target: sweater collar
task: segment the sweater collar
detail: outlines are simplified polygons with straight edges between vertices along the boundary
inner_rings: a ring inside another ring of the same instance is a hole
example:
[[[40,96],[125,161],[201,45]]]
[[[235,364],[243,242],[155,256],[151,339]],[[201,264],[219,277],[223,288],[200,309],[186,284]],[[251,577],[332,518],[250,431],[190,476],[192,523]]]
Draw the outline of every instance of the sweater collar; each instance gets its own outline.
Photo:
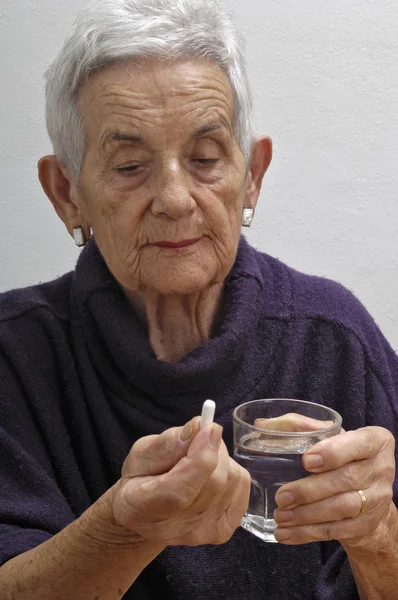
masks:
[[[107,267],[94,239],[90,240],[81,254],[75,271],[75,291],[77,315],[80,323],[80,335],[84,336],[89,352],[97,370],[110,386],[122,380],[154,398],[196,393],[205,398],[211,390],[211,384],[225,378],[239,367],[243,355],[258,323],[264,304],[280,306],[277,298],[273,297],[274,286],[265,285],[267,278],[267,266],[262,255],[252,248],[242,236],[240,241],[235,262],[225,282],[224,295],[224,313],[218,335],[184,357],[180,362],[171,364],[158,360],[151,347],[145,329]]]

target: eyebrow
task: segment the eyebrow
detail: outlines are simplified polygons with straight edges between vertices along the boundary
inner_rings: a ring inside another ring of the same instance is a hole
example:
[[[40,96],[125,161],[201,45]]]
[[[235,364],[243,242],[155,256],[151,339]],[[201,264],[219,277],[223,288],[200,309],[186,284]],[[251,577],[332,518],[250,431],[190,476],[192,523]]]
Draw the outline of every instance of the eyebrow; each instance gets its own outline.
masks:
[[[101,146],[103,148],[108,145],[114,142],[125,141],[135,143],[144,144],[144,138],[138,135],[133,135],[116,131],[109,131],[105,136]]]
[[[117,131],[110,131],[105,136],[101,146],[102,148],[114,142],[126,141],[132,143],[144,144],[145,140],[142,136],[119,132]],[[192,135],[192,139],[198,139],[214,131],[223,130],[230,133],[230,127],[224,119],[220,119],[210,123],[197,129]]]
[[[196,139],[202,137],[207,134],[214,131],[221,130],[226,130],[230,134],[230,127],[227,122],[223,118],[213,122],[200,128],[194,132],[192,138]]]

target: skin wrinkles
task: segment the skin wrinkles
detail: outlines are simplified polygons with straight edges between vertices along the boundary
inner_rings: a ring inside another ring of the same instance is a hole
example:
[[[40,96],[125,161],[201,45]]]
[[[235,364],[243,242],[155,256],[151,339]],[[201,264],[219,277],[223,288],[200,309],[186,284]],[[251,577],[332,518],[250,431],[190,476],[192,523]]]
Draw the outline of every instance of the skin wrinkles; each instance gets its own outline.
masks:
[[[119,162],[122,160],[123,152],[127,155],[135,150],[134,154],[138,156],[145,155],[145,146],[146,140],[140,136],[119,130],[110,130],[104,133],[103,140],[100,144],[100,153],[102,153],[106,166],[114,159],[115,155],[120,156]],[[229,138],[226,134],[226,130],[229,131],[229,126],[222,118],[213,121],[193,132],[191,137],[192,143],[196,139],[201,139],[200,148],[208,147],[210,152],[211,147],[215,150],[217,158],[219,155],[217,145],[221,145],[223,150],[229,155],[229,151],[228,142]],[[203,136],[212,133],[212,140]]]
[[[189,329],[195,331],[197,340],[202,342],[209,338],[211,325],[194,302],[189,302],[185,299],[159,303],[145,290],[153,288],[153,280],[159,280],[158,274],[166,268],[168,289],[160,282],[161,292],[180,291],[182,282],[186,292],[193,294],[197,301],[203,298],[196,288],[218,285],[211,295],[217,303],[222,291],[220,287],[230,268],[230,261],[235,253],[227,240],[232,225],[237,240],[238,221],[234,216],[234,194],[227,193],[231,180],[239,174],[239,167],[226,156],[222,158],[227,164],[214,182],[207,186],[195,184],[181,166],[181,152],[185,144],[187,125],[200,125],[202,121],[221,119],[231,121],[232,105],[227,94],[201,73],[201,77],[188,78],[184,86],[178,86],[177,77],[173,86],[167,77],[166,88],[162,87],[165,78],[155,72],[154,83],[159,92],[149,97],[145,89],[141,94],[124,89],[118,93],[111,87],[108,94],[96,96],[97,103],[101,99],[96,126],[100,131],[98,147],[104,138],[101,125],[109,128],[109,120],[130,131],[138,130],[148,142],[143,144],[151,156],[152,172],[159,169],[162,176],[148,179],[145,186],[148,199],[156,197],[159,184],[175,196],[172,208],[161,198],[152,203],[152,210],[147,210],[148,202],[144,201],[135,218],[131,219],[131,231],[136,230],[135,243],[112,244],[112,256],[130,273],[143,273],[138,282],[122,282],[128,295],[136,306],[131,291],[139,292],[149,321],[149,330],[153,343],[160,347],[179,321],[183,312]],[[130,180],[114,183],[112,174],[104,173],[104,179],[116,193],[101,209],[102,223],[108,223],[107,240],[115,240],[120,229],[120,215],[125,205],[130,206],[131,187]],[[176,240],[199,237],[202,232],[202,246],[208,246],[207,240],[213,241],[212,260],[209,260],[210,248],[199,248],[194,254],[195,260],[187,260],[187,256],[171,256],[162,249],[147,247],[148,242],[161,239]],[[208,215],[210,228],[200,227],[205,221],[203,214]],[[162,322],[168,305],[168,325]],[[154,214],[163,221],[161,225],[152,220]],[[222,151],[216,153],[217,158],[223,155]],[[134,176],[132,187],[137,189]],[[224,221],[229,221],[229,227],[225,228]],[[154,299],[149,305],[145,298]],[[225,240],[220,243],[220,233]],[[96,235],[99,245],[102,240]]]
[[[87,141],[79,185],[70,181],[68,216],[62,216],[70,230],[77,225],[90,226],[108,267],[120,284],[130,302],[146,324],[151,345],[159,359],[175,362],[211,337],[218,319],[222,301],[223,283],[234,262],[240,235],[243,205],[255,207],[263,175],[271,160],[271,144],[268,138],[260,139],[253,150],[254,166],[249,170],[233,132],[234,105],[232,89],[226,76],[217,66],[206,62],[183,61],[170,64],[158,62],[143,65],[129,64],[108,67],[91,76],[82,91],[80,100]],[[188,239],[199,239],[195,244],[176,251],[151,245],[160,241],[179,242]],[[112,135],[138,136],[140,140],[112,140]],[[205,128],[216,124],[220,127],[206,133]]]
[[[154,85],[157,92],[148,100],[148,95],[131,88],[121,90],[119,86],[111,85],[105,86],[102,80],[106,72],[114,72],[114,66],[100,72],[101,82],[90,92],[87,86],[83,89],[82,98],[82,104],[96,104],[100,101],[98,116],[100,120],[115,115],[115,103],[120,116],[126,115],[131,118],[131,110],[141,113],[137,119],[147,121],[152,125],[158,111],[167,109],[172,116],[175,110],[180,110],[182,117],[187,116],[192,108],[191,104],[199,100],[203,102],[213,101],[215,107],[226,108],[227,116],[233,113],[232,91],[222,71],[212,68],[212,78],[188,75],[184,73],[185,85],[179,88],[178,92],[169,85],[169,81],[154,67],[145,66],[140,69],[147,75],[151,73],[154,79]],[[177,77],[179,72],[177,64],[175,70]],[[188,98],[191,103],[186,103]]]
[[[137,152],[145,153],[148,148],[155,152],[160,152],[168,149],[172,150],[172,140],[170,135],[162,131],[161,124],[157,124],[155,119],[149,120],[152,131],[151,139],[142,139],[142,142],[130,142],[126,141],[106,143],[106,140],[112,132],[121,134],[132,131],[130,135],[134,135],[135,129],[142,129],[143,122],[138,119],[130,119],[123,128],[122,126],[115,130],[105,131],[99,147],[99,155],[105,161],[111,161],[116,151],[122,149],[127,150],[128,146],[135,148]],[[225,119],[219,116],[219,111],[215,111],[214,118],[210,120],[206,118],[207,112],[205,105],[202,110],[200,105],[195,107],[195,112],[192,108],[192,114],[191,118],[193,123],[207,120],[209,125]],[[230,155],[229,146],[231,135],[227,133],[226,129],[221,127],[209,133],[214,141],[224,146],[224,150]],[[177,132],[182,128],[177,125]],[[167,115],[167,118],[171,120],[172,116]],[[173,131],[174,136],[176,131],[174,126]],[[191,136],[194,137],[194,131]]]
[[[83,107],[98,104],[98,119],[99,123],[107,122],[107,118],[125,120],[127,127],[139,129],[146,125],[155,128],[162,124],[162,120],[171,119],[177,109],[180,113],[179,118],[188,117],[191,112],[200,109],[202,103],[206,112],[208,101],[212,102],[213,107],[225,113],[223,120],[228,124],[233,108],[231,99],[225,92],[225,78],[221,72],[209,79],[202,80],[198,77],[187,77],[187,85],[178,90],[178,96],[169,85],[162,93],[155,94],[153,98],[148,98],[148,94],[140,93],[133,89],[120,90],[120,86],[109,85],[108,89],[101,81],[99,85],[94,87],[92,94],[86,87],[82,95]],[[159,91],[164,78],[156,75],[156,70],[151,68],[150,72],[154,74],[156,90]],[[162,147],[166,147],[169,142],[169,138],[165,138]],[[201,114],[193,114],[191,119],[200,118]],[[198,89],[191,90],[190,85],[197,86]],[[162,132],[158,131],[158,141]],[[103,140],[101,139],[99,146],[102,146]],[[232,94],[228,84],[228,91]],[[190,103],[186,103],[189,96]],[[100,137],[105,136],[104,131]],[[148,72],[147,66],[144,73]]]

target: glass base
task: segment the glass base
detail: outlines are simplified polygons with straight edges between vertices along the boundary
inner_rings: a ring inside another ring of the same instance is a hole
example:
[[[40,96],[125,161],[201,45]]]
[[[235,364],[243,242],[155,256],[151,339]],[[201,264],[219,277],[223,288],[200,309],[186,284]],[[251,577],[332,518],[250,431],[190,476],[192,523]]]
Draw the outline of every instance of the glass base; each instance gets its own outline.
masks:
[[[243,518],[241,523],[241,527],[262,540],[263,542],[278,543],[274,536],[274,532],[277,526],[276,522],[272,519],[266,519],[263,517],[255,515],[250,515],[246,514]]]

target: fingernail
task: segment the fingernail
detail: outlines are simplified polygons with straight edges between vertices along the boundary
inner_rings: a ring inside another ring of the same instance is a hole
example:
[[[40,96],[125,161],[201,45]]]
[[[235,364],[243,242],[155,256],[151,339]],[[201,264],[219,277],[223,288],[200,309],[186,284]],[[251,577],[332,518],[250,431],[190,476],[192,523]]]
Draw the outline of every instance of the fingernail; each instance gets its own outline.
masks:
[[[278,542],[280,541],[284,541],[288,540],[291,536],[291,533],[289,529],[281,529],[277,528],[274,533],[275,538]]]
[[[292,493],[290,492],[283,492],[281,493],[276,495],[276,501],[279,507],[286,508],[294,504],[294,497]]]
[[[274,514],[275,519],[277,523],[286,523],[291,521],[292,519],[292,511],[280,510],[276,510]]]
[[[308,455],[303,456],[304,466],[307,470],[316,469],[322,467],[324,463],[323,458],[321,455],[315,454],[310,454]]]
[[[209,439],[211,445],[214,449],[218,450],[220,446],[222,438],[222,428],[220,425],[216,424],[212,424]]]
[[[185,442],[185,441],[189,440],[193,432],[193,424],[194,426],[193,420],[192,420],[185,424],[185,425],[182,430],[180,435],[180,439]]]

